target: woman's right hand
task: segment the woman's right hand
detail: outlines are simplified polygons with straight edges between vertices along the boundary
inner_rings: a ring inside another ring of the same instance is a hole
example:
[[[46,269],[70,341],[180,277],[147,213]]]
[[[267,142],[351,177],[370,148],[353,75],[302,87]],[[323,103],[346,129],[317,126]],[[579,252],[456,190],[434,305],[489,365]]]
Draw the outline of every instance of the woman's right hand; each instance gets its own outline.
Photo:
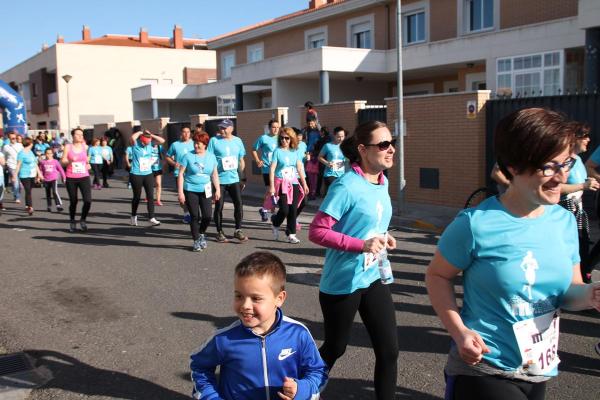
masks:
[[[179,193],[178,196],[178,200],[181,206],[182,204],[182,207],[185,203],[185,197],[183,193]]]
[[[363,247],[362,251],[365,253],[370,253],[377,254],[382,250],[385,248],[386,243],[383,236],[376,236],[374,237],[364,241],[363,243]]]
[[[490,351],[479,334],[472,330],[465,328],[460,334],[459,338],[454,338],[459,354],[463,361],[471,365],[474,365],[480,362],[484,353],[489,353]]]

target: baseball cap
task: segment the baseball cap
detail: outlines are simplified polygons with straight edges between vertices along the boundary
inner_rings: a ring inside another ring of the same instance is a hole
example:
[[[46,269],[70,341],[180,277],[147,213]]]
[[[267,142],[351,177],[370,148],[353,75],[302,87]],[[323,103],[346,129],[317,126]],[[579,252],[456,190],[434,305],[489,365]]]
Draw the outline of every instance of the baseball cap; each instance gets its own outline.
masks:
[[[222,129],[225,129],[229,127],[233,127],[234,126],[233,122],[229,119],[225,119],[220,122],[219,121],[218,127]]]

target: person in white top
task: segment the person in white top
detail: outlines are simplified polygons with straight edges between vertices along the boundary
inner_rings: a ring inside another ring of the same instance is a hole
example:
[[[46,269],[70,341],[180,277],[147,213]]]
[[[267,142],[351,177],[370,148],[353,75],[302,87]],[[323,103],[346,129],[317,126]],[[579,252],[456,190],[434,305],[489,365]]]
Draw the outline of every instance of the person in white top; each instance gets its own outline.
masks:
[[[16,171],[17,167],[17,157],[19,153],[23,150],[23,145],[17,141],[17,136],[15,132],[10,132],[8,135],[9,140],[8,144],[4,145],[2,150],[5,157],[6,167],[8,171],[9,179],[11,180],[13,196],[14,196],[15,203],[20,203],[20,182],[17,175]]]

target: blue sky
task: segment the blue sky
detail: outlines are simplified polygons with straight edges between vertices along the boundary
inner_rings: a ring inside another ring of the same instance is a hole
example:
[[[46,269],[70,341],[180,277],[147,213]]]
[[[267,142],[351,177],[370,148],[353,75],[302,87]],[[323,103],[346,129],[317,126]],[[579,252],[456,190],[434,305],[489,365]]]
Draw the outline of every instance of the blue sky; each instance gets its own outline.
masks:
[[[248,25],[303,9],[308,7],[309,0],[127,0],[24,0],[2,1],[2,34],[0,40],[0,72],[8,69],[39,52],[43,43],[54,44],[59,34],[63,36],[66,42],[80,40],[83,25],[89,25],[93,38],[107,34],[124,34],[137,35],[140,27],[145,27],[151,36],[171,36],[174,24],[182,26],[185,37],[210,38]]]

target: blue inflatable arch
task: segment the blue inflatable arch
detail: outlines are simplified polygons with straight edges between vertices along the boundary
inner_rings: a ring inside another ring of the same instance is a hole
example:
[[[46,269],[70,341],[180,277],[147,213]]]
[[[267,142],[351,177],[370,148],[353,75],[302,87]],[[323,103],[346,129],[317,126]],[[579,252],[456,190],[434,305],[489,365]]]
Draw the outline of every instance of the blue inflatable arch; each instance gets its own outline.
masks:
[[[3,117],[4,131],[6,132],[15,131],[22,135],[26,135],[28,128],[26,118],[26,111],[23,98],[11,87],[0,79],[0,107],[3,111],[2,115]]]

